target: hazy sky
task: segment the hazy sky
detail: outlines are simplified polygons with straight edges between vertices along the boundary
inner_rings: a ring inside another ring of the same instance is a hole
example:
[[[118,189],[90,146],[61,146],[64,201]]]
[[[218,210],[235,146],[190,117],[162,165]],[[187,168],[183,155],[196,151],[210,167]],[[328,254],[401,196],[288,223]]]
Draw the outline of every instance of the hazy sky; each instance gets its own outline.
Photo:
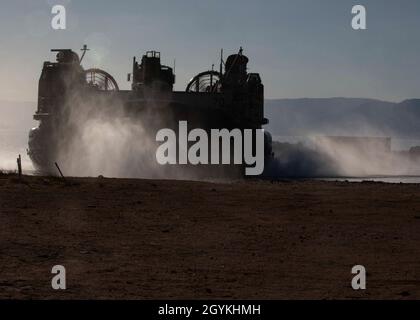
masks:
[[[132,55],[141,56],[146,50],[155,49],[161,51],[163,62],[171,66],[176,57],[177,90],[184,90],[189,79],[196,73],[211,68],[212,63],[218,65],[219,50],[223,47],[227,53],[234,53],[241,45],[250,59],[249,68],[251,72],[259,72],[265,85],[267,98],[321,97],[343,96],[348,97],[367,97],[397,101],[407,98],[419,97],[420,79],[420,0],[361,0],[357,1],[337,0],[172,0],[163,1],[117,0],[0,0],[0,99],[36,101],[37,85],[43,61],[54,60],[54,55],[49,52],[50,48],[70,48],[79,50],[85,42],[91,49],[83,63],[84,67],[100,67],[114,75],[121,88],[129,88],[125,75],[131,71]],[[67,11],[67,30],[54,31],[51,27],[51,5],[65,3]],[[351,7],[356,4],[364,4],[367,9],[367,31],[354,31],[351,27]]]

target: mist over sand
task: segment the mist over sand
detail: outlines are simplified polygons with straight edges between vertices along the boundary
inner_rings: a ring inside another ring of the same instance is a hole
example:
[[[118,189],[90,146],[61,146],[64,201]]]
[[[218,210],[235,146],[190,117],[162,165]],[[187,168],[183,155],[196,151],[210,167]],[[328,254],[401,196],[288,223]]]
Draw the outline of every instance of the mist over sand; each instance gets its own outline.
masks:
[[[414,124],[419,117],[406,107],[413,107],[409,102],[404,102],[400,113],[395,113],[396,104],[386,102],[382,104],[375,100],[345,99],[337,102],[337,99],[324,99],[321,105],[310,105],[320,103],[318,99],[309,100],[296,99],[283,101],[276,106],[272,101],[267,101],[266,116],[270,118],[270,124],[267,128],[279,142],[274,143],[275,160],[266,167],[268,175],[273,178],[292,177],[323,177],[389,175],[420,175],[419,157],[408,154],[409,148],[416,145],[418,136]],[[156,146],[155,131],[150,130],[150,126],[158,127],[160,114],[158,108],[151,108],[135,119],[126,114],[122,105],[115,99],[111,106],[108,101],[81,101],[75,96],[67,111],[67,125],[72,128],[73,134],[61,137],[62,148],[56,159],[67,176],[99,176],[141,178],[172,178],[179,179],[190,178],[180,171],[169,174],[165,167],[158,165],[155,158]],[[31,119],[36,107],[36,103],[12,102],[0,102],[3,116],[0,120],[0,169],[5,170],[16,170],[16,157],[21,153],[24,170],[33,171],[32,163],[26,153],[28,134],[31,127],[37,126],[37,122]],[[338,146],[325,139],[321,138],[326,135],[333,136],[386,137],[401,137],[411,143],[399,148],[393,141],[392,150],[407,150],[404,152],[387,152],[372,149],[372,145],[347,148]],[[379,108],[390,115],[387,119],[383,114],[373,118],[368,115]],[[288,135],[297,137],[293,143],[286,138],[277,137],[280,135]],[[411,118],[406,127],[402,125],[404,118]],[[315,115],[324,109],[322,117]],[[333,111],[335,105],[339,111]]]
[[[76,95],[69,98],[62,111],[62,123],[58,135],[59,150],[56,159],[68,176],[96,176],[101,175],[109,177],[130,178],[170,178],[179,179],[183,177],[182,169],[177,173],[169,175],[166,168],[158,164],[156,160],[156,152],[157,144],[155,140],[156,128],[163,128],[168,112],[163,114],[159,111],[166,107],[164,101],[157,105],[150,104],[150,108],[139,108],[138,112],[128,112],[125,105],[117,96],[95,96],[87,99],[83,99]]]
[[[270,174],[276,177],[358,177],[395,175],[400,176],[420,174],[420,158],[418,152],[408,152],[415,151],[415,146],[420,146],[420,100],[413,99],[395,103],[371,99],[349,98],[306,99],[284,99],[266,100],[265,107],[265,113],[270,122],[267,128],[272,134],[275,140],[274,149],[277,158],[271,165]],[[333,141],[330,137],[336,138],[343,137],[355,137],[354,143],[342,144]],[[382,143],[386,138],[391,138],[391,144],[389,149],[385,148]],[[370,139],[381,141],[380,144],[370,143]]]
[[[275,160],[267,167],[268,175],[274,178],[284,178],[284,177],[295,178],[352,177],[408,176],[420,176],[420,154],[408,151],[402,152],[392,151],[382,147],[379,142],[377,146],[370,140],[383,142],[388,139],[384,137],[364,137],[356,138],[344,137],[313,136],[308,138],[303,142],[294,143],[282,142],[274,142],[273,148],[275,155]],[[351,141],[347,145],[338,143],[342,139]]]

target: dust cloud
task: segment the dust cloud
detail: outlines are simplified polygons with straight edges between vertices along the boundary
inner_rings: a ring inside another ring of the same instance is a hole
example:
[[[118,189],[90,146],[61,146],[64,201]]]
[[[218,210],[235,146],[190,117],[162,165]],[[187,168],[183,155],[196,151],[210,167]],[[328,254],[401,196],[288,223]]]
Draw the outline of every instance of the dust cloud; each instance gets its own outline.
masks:
[[[142,108],[138,106],[133,107],[140,109],[128,111],[126,106],[117,94],[102,94],[86,98],[75,95],[68,98],[66,104],[62,110],[60,127],[58,131],[57,142],[58,147],[56,159],[66,176],[100,176],[126,178],[165,178],[170,175],[165,168],[157,163],[155,157],[157,145],[155,141],[156,129],[165,120],[159,109],[165,108],[165,104],[154,108]],[[172,178],[181,178],[183,173],[179,172],[179,176],[172,172]]]
[[[419,148],[412,148],[406,151],[394,151],[391,147],[391,139],[386,137],[328,136],[309,136],[305,142],[294,143],[282,142],[274,142],[273,150],[275,154],[274,160],[267,167],[266,176],[273,178],[285,178],[289,177],[304,178],[347,177],[414,176],[420,175],[420,155]]]
[[[61,122],[56,132],[57,152],[51,160],[58,162],[65,176],[98,176],[130,178],[179,179],[200,179],[196,174],[177,165],[176,169],[158,164],[155,158],[157,145],[155,139],[157,129],[167,127],[169,121],[173,121],[169,106],[164,103],[148,101],[148,108],[143,108],[136,104],[129,111],[118,93],[104,93],[99,94],[71,96],[60,112]],[[328,130],[328,136],[320,130],[309,133],[302,132],[307,138],[292,142],[282,139],[273,142],[274,160],[265,164],[264,177],[277,178],[298,177],[303,178],[326,177],[410,176],[420,176],[420,147],[397,148],[387,137],[398,137],[400,134],[391,130],[384,130],[366,121],[362,123],[359,118],[353,132],[360,132],[359,136],[353,135],[337,126]],[[17,104],[3,103],[2,108],[5,115],[0,121],[0,170],[16,171],[16,157],[21,153],[24,172],[29,173],[34,171],[26,152],[29,128],[37,124],[32,121],[34,103],[23,103]],[[57,174],[57,170],[52,166],[51,174]]]

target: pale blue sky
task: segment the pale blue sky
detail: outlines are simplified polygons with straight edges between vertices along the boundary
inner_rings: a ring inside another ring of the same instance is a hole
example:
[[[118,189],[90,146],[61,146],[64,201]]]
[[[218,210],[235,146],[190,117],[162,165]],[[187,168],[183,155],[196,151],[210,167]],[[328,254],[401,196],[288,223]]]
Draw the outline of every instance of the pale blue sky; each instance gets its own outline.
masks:
[[[260,73],[265,85],[267,98],[320,97],[365,97],[396,101],[408,98],[419,97],[420,77],[420,0],[389,1],[385,0],[252,0],[172,0],[160,1],[124,0],[120,1],[88,0],[1,0],[0,5],[0,100],[36,100],[37,83],[44,60],[54,60],[54,55],[49,52],[50,48],[66,48],[79,49],[85,42],[92,49],[83,63],[85,67],[101,67],[115,76],[121,88],[129,88],[125,75],[131,71],[131,60],[133,55],[140,56],[147,50],[154,49],[161,51],[164,64],[172,65],[175,57],[177,62],[177,80],[176,89],[183,90],[189,78],[200,71],[210,68],[213,62],[217,65],[220,47],[233,54],[241,45],[250,59],[249,70]],[[354,31],[351,27],[351,7],[356,4],[364,4],[368,12],[368,31]],[[67,31],[55,31],[51,29],[51,5],[65,3],[67,10]]]

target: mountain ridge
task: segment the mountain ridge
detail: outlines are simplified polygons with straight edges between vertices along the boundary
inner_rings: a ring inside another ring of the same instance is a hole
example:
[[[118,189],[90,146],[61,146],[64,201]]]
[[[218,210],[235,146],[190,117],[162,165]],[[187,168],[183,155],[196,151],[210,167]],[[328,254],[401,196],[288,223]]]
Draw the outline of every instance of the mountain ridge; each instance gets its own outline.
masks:
[[[406,99],[400,102],[392,102],[374,99],[354,98],[337,98],[311,98],[289,99],[267,99],[265,105],[265,115],[270,121],[266,128],[274,135],[281,136],[302,136],[315,134],[336,135],[360,135],[387,136],[411,138],[420,138],[420,99]]]

